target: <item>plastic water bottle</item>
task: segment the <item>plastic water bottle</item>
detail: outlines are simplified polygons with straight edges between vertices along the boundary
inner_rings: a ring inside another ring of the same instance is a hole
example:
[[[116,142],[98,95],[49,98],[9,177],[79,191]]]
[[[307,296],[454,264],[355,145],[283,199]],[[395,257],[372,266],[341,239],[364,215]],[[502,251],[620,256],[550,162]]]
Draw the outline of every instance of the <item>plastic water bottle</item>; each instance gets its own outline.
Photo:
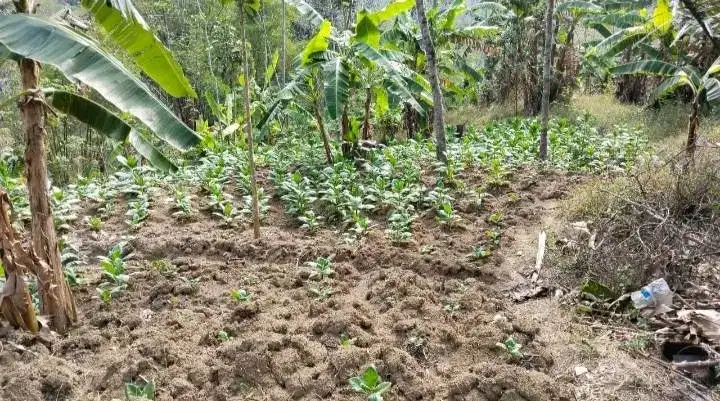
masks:
[[[672,298],[673,294],[664,278],[661,278],[650,283],[642,289],[631,294],[631,298],[636,309],[643,309],[648,307],[652,307],[656,308],[662,305],[670,307],[672,304]]]

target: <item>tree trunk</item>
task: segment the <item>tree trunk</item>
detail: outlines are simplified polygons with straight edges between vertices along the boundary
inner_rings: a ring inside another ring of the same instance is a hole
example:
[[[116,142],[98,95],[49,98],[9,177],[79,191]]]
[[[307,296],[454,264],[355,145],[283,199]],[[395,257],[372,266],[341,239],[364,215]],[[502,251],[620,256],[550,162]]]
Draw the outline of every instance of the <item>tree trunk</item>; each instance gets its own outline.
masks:
[[[321,135],[326,156],[327,161],[329,165],[333,165],[333,159],[328,137],[325,127],[320,108],[316,100],[314,103],[314,111],[317,125]]]
[[[434,44],[430,35],[429,28],[424,6],[424,0],[417,0],[416,5],[416,9],[418,16],[418,22],[421,29],[423,46],[427,57],[427,71],[432,90],[433,100],[433,108],[434,116],[433,120],[434,132],[436,139],[436,151],[438,161],[445,163],[447,162],[446,150],[445,129],[443,103],[443,99],[437,72],[437,62]]]
[[[552,57],[554,6],[556,0],[548,0],[545,31],[543,77],[543,86],[541,106],[542,118],[542,123],[539,147],[539,156],[541,160],[546,160],[548,156],[548,131],[550,104],[550,95],[552,83]]]
[[[281,57],[281,71],[282,85],[284,86],[286,83],[286,66],[287,48],[286,19],[286,1],[282,0],[281,16],[282,24],[282,34]]]
[[[9,214],[11,207],[9,198],[5,192],[0,191],[0,246],[2,250],[2,261],[5,272],[5,283],[2,296],[0,296],[0,313],[14,328],[27,330],[34,333],[38,332],[40,327],[36,317],[30,293],[23,277],[27,273],[23,267],[32,265],[29,255],[23,249],[12,225]]]
[[[245,120],[248,149],[248,159],[251,183],[251,196],[253,220],[253,234],[255,239],[260,238],[260,221],[258,201],[257,184],[254,157],[254,141],[252,127],[250,104],[250,74],[248,58],[245,22],[245,13],[244,6],[241,2],[240,11],[240,20],[242,27],[242,32],[243,48],[242,55],[243,59],[245,80],[244,87],[244,102]]]
[[[364,105],[364,118],[362,136],[362,140],[371,140],[370,131],[370,117],[372,97],[372,91],[368,86],[365,90],[366,99]]]
[[[692,105],[692,109],[688,126],[688,136],[686,146],[686,154],[688,159],[692,159],[695,153],[697,140],[697,130],[699,126],[700,114],[700,99],[697,95]]]
[[[31,215],[32,254],[37,260],[37,275],[39,283],[40,313],[50,317],[50,324],[58,333],[65,333],[77,319],[74,299],[65,280],[61,264],[59,251],[49,198],[47,166],[45,143],[46,132],[44,102],[39,88],[40,66],[34,60],[22,59],[19,63],[23,91],[28,94],[22,97],[20,103],[20,111],[24,129],[26,178]],[[32,13],[37,7],[33,0],[16,1],[17,12]]]

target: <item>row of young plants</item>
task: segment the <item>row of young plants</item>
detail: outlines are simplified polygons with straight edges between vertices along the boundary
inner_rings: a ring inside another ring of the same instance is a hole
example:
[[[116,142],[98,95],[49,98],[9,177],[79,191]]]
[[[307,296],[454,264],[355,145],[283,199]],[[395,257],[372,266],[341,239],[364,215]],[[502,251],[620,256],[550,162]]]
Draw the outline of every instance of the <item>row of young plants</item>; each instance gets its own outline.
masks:
[[[443,224],[452,222],[456,217],[453,200],[459,196],[469,196],[481,201],[485,192],[508,184],[507,178],[513,170],[538,161],[536,141],[541,124],[537,120],[519,119],[489,123],[481,129],[470,128],[463,138],[448,138],[448,163],[444,165],[435,162],[433,142],[419,138],[366,151],[362,160],[338,158],[332,166],[325,163],[320,140],[298,134],[289,134],[271,145],[259,144],[256,153],[257,165],[267,170],[276,197],[282,201],[286,213],[303,228],[313,232],[322,226],[342,227],[348,239],[359,238],[373,225],[372,219],[386,220],[388,239],[394,242],[407,241],[411,236],[411,224],[418,214],[434,210],[438,221]],[[154,203],[164,199],[171,202],[175,218],[187,219],[202,211],[215,217],[222,226],[233,227],[249,223],[251,216],[251,185],[246,152],[234,144],[220,146],[216,143],[210,148],[200,149],[202,157],[169,175],[141,163],[135,156],[119,156],[117,161],[123,168],[106,178],[78,178],[77,182],[64,188],[52,188],[51,200],[58,230],[65,233],[76,220],[81,203],[88,200],[96,205],[95,216],[85,216],[87,227],[98,232],[109,216],[125,210],[127,227],[137,229],[146,220]],[[559,119],[552,121],[549,138],[551,150],[550,167],[568,171],[599,172],[630,169],[634,160],[646,151],[646,141],[640,131],[626,127],[616,127],[609,132],[600,133],[588,117],[575,120]],[[19,160],[7,155],[0,163],[0,186],[8,192],[15,208],[16,220],[21,223],[29,219],[29,209]],[[457,175],[468,168],[478,168],[485,172],[485,186],[480,188],[467,188]],[[261,217],[265,218],[269,210],[269,200],[264,188],[258,188]]]

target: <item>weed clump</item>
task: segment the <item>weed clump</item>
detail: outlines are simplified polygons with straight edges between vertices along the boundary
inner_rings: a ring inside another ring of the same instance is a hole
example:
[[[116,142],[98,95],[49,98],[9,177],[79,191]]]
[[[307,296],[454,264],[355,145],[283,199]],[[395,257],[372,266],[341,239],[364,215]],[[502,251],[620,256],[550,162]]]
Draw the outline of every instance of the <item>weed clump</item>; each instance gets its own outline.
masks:
[[[665,277],[673,288],[680,289],[697,273],[697,267],[710,256],[719,255],[720,228],[718,224],[720,209],[720,155],[707,153],[697,154],[694,163],[688,165],[685,159],[676,158],[663,163],[656,158],[638,167],[632,174],[611,180],[599,179],[588,184],[566,203],[566,217],[575,223],[573,232],[562,248],[561,263],[567,267],[566,272],[571,279],[592,279],[620,292],[637,288],[656,278]]]

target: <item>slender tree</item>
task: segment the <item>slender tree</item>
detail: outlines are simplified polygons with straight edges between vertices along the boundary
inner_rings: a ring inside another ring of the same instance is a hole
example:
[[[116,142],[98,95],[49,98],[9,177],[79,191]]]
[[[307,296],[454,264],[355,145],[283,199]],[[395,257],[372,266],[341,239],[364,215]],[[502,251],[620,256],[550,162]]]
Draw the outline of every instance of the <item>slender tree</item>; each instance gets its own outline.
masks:
[[[251,194],[253,221],[253,234],[256,239],[260,238],[260,222],[258,200],[256,171],[254,159],[254,150],[253,129],[251,119],[250,79],[251,79],[248,58],[245,15],[246,13],[245,0],[240,0],[240,22],[242,26],[242,38],[243,42],[242,53],[244,72],[244,107],[245,115],[244,119],[247,137],[248,155],[248,159],[251,182]]]
[[[437,61],[435,49],[430,32],[424,5],[424,0],[416,0],[416,7],[417,16],[421,31],[423,45],[427,60],[427,70],[429,81],[431,85],[433,100],[434,124],[434,131],[436,139],[437,160],[445,163],[447,162],[445,132],[445,127],[442,92],[438,78]]]
[[[281,18],[282,26],[282,34],[281,57],[281,79],[282,85],[286,85],[286,70],[287,44],[286,15],[286,4],[285,0],[282,0]]]
[[[32,219],[31,224],[32,250],[39,261],[39,278],[43,287],[41,293],[41,314],[48,315],[55,330],[61,333],[67,332],[73,322],[77,320],[74,299],[65,280],[62,268],[54,223],[50,206],[45,139],[47,135],[45,127],[45,104],[40,87],[40,64],[33,60],[24,58],[19,61],[22,88],[25,94],[20,102],[20,111],[24,129],[25,151],[26,181]],[[38,8],[34,0],[23,0],[16,3],[17,12],[31,14]]]
[[[539,156],[541,160],[546,160],[548,156],[548,133],[550,102],[550,93],[552,89],[552,64],[553,36],[554,32],[553,27],[555,0],[548,0],[546,18],[544,45],[543,83],[542,98],[541,104],[542,122],[539,147]]]

